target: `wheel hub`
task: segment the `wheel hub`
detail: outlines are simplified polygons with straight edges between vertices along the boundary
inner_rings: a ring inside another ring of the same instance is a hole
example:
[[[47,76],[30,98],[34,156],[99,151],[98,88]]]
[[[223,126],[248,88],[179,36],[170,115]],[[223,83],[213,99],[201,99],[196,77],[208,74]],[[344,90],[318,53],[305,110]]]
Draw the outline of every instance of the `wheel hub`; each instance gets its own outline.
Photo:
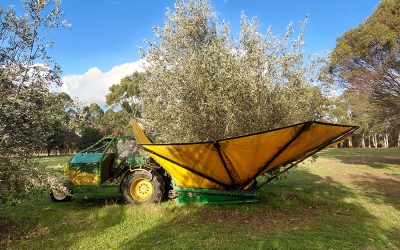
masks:
[[[142,202],[147,200],[150,199],[151,196],[153,192],[153,188],[152,183],[148,180],[144,178],[140,178],[134,181],[133,181],[130,187],[130,193],[133,198],[138,201]]]

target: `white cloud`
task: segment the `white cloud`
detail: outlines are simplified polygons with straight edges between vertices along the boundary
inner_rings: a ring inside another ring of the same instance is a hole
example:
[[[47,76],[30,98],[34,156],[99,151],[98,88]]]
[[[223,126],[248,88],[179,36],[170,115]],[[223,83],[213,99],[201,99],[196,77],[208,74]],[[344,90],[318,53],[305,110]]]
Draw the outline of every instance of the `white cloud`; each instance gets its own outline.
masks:
[[[133,73],[136,71],[142,72],[143,68],[144,60],[142,59],[137,61],[123,64],[115,66],[110,70],[106,72],[102,72],[99,68],[95,67],[88,69],[85,73],[78,75],[67,75],[62,77],[63,85],[59,89],[60,92],[65,92],[74,98],[77,97],[78,99],[86,104],[94,103],[94,102],[100,105],[105,105],[105,97],[108,92],[108,90],[113,84],[117,84],[124,77]]]

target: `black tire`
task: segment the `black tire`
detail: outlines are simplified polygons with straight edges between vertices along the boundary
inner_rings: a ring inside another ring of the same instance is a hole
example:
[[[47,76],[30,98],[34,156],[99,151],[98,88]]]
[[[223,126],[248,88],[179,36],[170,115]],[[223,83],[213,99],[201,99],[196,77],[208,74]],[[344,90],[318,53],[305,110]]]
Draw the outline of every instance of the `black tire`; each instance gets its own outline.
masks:
[[[50,197],[52,201],[57,202],[63,202],[70,201],[72,198],[72,192],[71,190],[69,195],[59,194],[55,194],[52,190],[50,193]]]
[[[164,181],[161,174],[156,171],[151,172],[144,170],[138,170],[127,173],[122,180],[121,185],[121,191],[124,199],[126,203],[137,204],[141,204],[160,203],[163,199],[164,194],[165,190],[165,186]],[[136,194],[132,189],[136,190],[139,181],[150,182],[143,185],[146,193],[148,189],[146,185],[150,184],[152,187],[152,192],[147,195],[149,196],[142,198],[134,195]]]

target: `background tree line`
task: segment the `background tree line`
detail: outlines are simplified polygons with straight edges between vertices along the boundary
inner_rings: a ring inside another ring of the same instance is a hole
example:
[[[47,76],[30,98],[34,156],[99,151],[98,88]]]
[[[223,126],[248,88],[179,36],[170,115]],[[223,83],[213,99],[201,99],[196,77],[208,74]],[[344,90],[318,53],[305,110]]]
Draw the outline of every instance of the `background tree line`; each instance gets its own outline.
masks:
[[[106,99],[107,106],[102,108],[98,104],[94,103],[88,105],[84,105],[77,99],[72,99],[67,93],[51,93],[46,97],[49,101],[49,106],[52,111],[52,119],[50,120],[45,143],[42,148],[34,153],[41,154],[70,154],[78,150],[84,149],[90,146],[105,136],[133,136],[132,130],[129,122],[130,116],[140,117],[139,100],[136,98],[140,96],[138,85],[145,78],[143,73],[136,72],[131,75],[125,77],[117,84],[113,85],[110,89]]]

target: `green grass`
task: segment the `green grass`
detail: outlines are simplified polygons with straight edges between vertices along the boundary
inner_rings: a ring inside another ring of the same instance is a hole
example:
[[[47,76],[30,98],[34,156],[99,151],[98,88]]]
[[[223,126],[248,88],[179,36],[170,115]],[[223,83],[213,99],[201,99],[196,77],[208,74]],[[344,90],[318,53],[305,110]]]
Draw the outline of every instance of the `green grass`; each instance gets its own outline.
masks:
[[[2,243],[4,247],[14,249],[52,249],[56,248],[87,249],[200,249],[209,248],[216,249],[384,249],[400,249],[400,149],[329,149],[322,152],[316,162],[308,162],[291,171],[281,180],[273,182],[263,187],[260,193],[261,201],[255,204],[200,206],[176,207],[171,200],[160,205],[132,206],[122,204],[119,194],[108,191],[90,195],[77,195],[68,203],[54,203],[49,200],[47,194],[39,195],[14,206],[2,208],[0,223],[5,224],[11,234],[6,240],[4,230]],[[60,167],[65,159],[52,158],[42,160]]]

